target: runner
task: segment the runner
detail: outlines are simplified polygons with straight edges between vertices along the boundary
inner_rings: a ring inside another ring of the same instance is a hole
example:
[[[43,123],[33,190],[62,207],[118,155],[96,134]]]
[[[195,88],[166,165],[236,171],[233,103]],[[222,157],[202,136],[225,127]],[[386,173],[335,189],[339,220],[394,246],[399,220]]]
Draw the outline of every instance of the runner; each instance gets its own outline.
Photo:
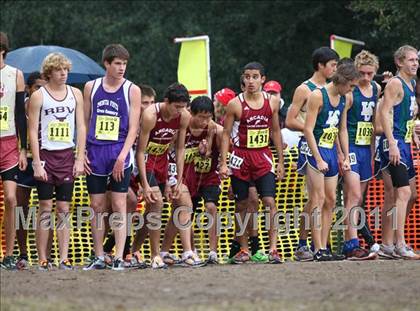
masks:
[[[350,164],[351,170],[344,172],[344,203],[346,210],[345,224],[347,228],[345,231],[345,241],[343,249],[343,253],[347,259],[356,260],[377,259],[377,254],[361,248],[359,242],[357,228],[360,216],[357,209],[361,208],[369,180],[373,177],[372,160],[375,146],[374,123],[374,115],[381,88],[373,79],[379,67],[379,62],[377,57],[368,51],[362,50],[355,58],[355,65],[361,76],[354,90],[349,96],[349,106],[346,107],[347,119],[346,125],[348,133]],[[362,221],[365,222],[366,218],[362,212]]]
[[[21,71],[4,63],[5,59],[9,50],[9,43],[7,35],[0,31],[0,62],[1,74],[0,97],[0,157],[0,174],[3,186],[5,211],[4,218],[5,240],[6,244],[4,257],[0,267],[9,270],[13,270],[17,267],[13,256],[13,252],[16,234],[15,221],[15,217],[17,178],[19,170],[24,171],[27,166],[26,152],[27,138],[27,127],[25,115],[24,94],[24,79]],[[20,139],[20,152],[18,146],[17,133]]]
[[[59,269],[70,270],[74,269],[68,257],[70,233],[69,217],[70,213],[70,205],[72,201],[74,178],[83,174],[84,170],[83,166],[84,160],[86,137],[86,130],[84,122],[83,97],[79,90],[66,84],[71,65],[70,61],[61,53],[51,53],[44,60],[42,66],[42,73],[47,80],[47,84],[32,94],[29,107],[29,134],[33,160],[34,177],[37,181],[37,188],[39,203],[39,211],[37,217],[36,239],[40,270],[47,271],[52,267],[48,261],[47,248],[49,236],[54,223],[52,219],[53,198],[56,198],[56,214],[58,219],[56,230],[59,246]],[[75,146],[74,140],[77,135],[77,142]],[[73,154],[76,146],[76,156]]]
[[[108,186],[111,190],[112,215],[109,219],[114,233],[116,245],[115,256],[112,265],[112,270],[124,270],[123,252],[127,233],[126,220],[127,206],[127,195],[133,163],[133,155],[132,148],[138,132],[141,102],[141,91],[139,87],[124,78],[129,57],[129,53],[121,44],[109,44],[103,51],[102,60],[106,70],[105,77],[87,82],[84,91],[85,121],[89,129],[87,140],[87,154],[85,166],[87,187],[94,216],[91,224],[95,254],[95,259],[83,270],[100,269],[105,269],[103,245],[104,235],[108,230],[104,223],[106,219],[106,193]]]
[[[281,135],[278,118],[279,102],[266,93],[261,91],[265,78],[264,67],[259,63],[253,62],[246,65],[243,70],[243,74],[245,86],[245,91],[229,102],[226,112],[221,152],[221,160],[219,173],[222,178],[228,178],[227,155],[230,137],[234,121],[239,121],[238,135],[234,140],[233,152],[230,157],[230,169],[232,170],[231,183],[236,202],[236,207],[239,217],[236,221],[236,232],[240,233],[240,224],[244,224],[247,206],[246,202],[249,190],[249,181],[254,181],[264,206],[268,209],[270,214],[269,227],[270,246],[269,259],[271,263],[281,263],[282,259],[277,251],[277,227],[274,223],[276,208],[274,200],[276,184],[271,151],[269,147],[269,140],[272,139],[278,154],[278,162],[275,168],[278,180],[283,178],[284,173]],[[236,256],[239,262],[249,261],[248,242],[246,234],[237,234],[242,249]]]
[[[419,255],[414,252],[406,243],[404,233],[407,211],[412,193],[416,193],[416,176],[411,153],[411,144],[413,137],[414,118],[417,112],[415,89],[415,78],[419,65],[418,53],[415,48],[406,45],[399,48],[394,54],[394,60],[398,70],[398,75],[390,80],[385,88],[383,102],[378,109],[384,133],[381,138],[381,157],[383,177],[391,180],[395,190],[395,210],[391,210],[393,201],[388,201],[382,212],[387,219],[383,224],[383,234],[380,254],[392,257],[396,255],[405,259],[420,259]],[[388,229],[393,223],[392,217],[396,217],[396,228]],[[393,114],[392,120],[389,116],[392,110]]]
[[[287,114],[286,121],[286,127],[299,133],[300,139],[298,146],[299,154],[297,164],[297,169],[299,174],[305,175],[307,164],[308,145],[303,132],[306,116],[308,100],[311,94],[315,89],[325,87],[327,83],[327,79],[330,79],[336,71],[337,63],[339,59],[338,53],[327,47],[322,47],[315,50],[312,55],[312,63],[314,72],[310,78],[297,87],[293,96],[292,103]],[[310,229],[310,215],[309,204],[309,200],[305,205],[300,219],[299,232],[299,242],[294,255],[294,259],[298,261],[313,261],[313,253],[308,245],[307,240]],[[310,192],[309,185],[310,184],[306,183],[308,193]]]
[[[27,152],[27,160],[28,164],[25,171],[18,171],[17,192],[17,206],[22,208],[23,215],[27,220],[29,209],[29,202],[32,189],[36,187],[36,182],[34,175],[32,164],[32,156],[30,152],[29,144],[26,148]],[[27,251],[27,231],[23,226],[23,222],[20,222],[17,231],[17,238],[20,254],[16,265],[19,270],[26,270],[29,266]],[[25,98],[25,104],[26,118],[28,113],[29,98],[33,93],[47,83],[43,78],[40,72],[37,71],[32,73],[28,76],[26,88],[26,93],[28,97]],[[52,235],[50,235],[47,249],[48,259],[50,253],[52,242]]]
[[[332,77],[332,83],[311,93],[308,102],[308,109],[304,129],[304,135],[309,147],[307,154],[307,162],[308,168],[306,169],[308,189],[308,210],[311,216],[312,239],[314,244],[314,261],[332,261],[334,257],[327,247],[333,215],[333,211],[336,205],[336,193],[339,169],[336,141],[338,134],[344,154],[343,170],[349,170],[347,129],[343,125],[346,121],[346,113],[345,106],[349,105],[346,96],[356,85],[359,74],[353,64],[346,63],[337,67],[337,71]]]

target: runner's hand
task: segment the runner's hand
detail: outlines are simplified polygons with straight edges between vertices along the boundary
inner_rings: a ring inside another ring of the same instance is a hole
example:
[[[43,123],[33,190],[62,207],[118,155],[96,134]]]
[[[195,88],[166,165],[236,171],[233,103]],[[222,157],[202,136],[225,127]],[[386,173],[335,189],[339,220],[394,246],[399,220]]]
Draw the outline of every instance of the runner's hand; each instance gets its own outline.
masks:
[[[91,175],[92,173],[92,171],[90,167],[90,163],[91,163],[86,154],[84,158],[85,159],[84,162],[84,168],[86,175]]]
[[[229,175],[227,174],[229,173],[228,169],[227,164],[221,164],[219,168],[219,175],[221,179],[227,179]]]
[[[19,168],[21,171],[25,171],[27,167],[28,163],[27,164],[27,159],[26,150],[24,149],[22,149],[19,154]]]
[[[112,173],[113,179],[118,182],[121,182],[124,177],[124,163],[125,161],[119,157],[118,157],[114,165]]]
[[[392,144],[390,141],[389,146],[389,159],[391,163],[392,164],[396,166],[400,164],[400,152],[397,146],[397,142],[395,140]]]
[[[147,186],[143,188],[143,195],[146,202],[147,203],[151,204],[156,203],[157,199],[156,196],[150,186]]]
[[[76,158],[73,168],[73,176],[76,177],[80,176],[84,174],[84,161],[78,160]]]
[[[39,164],[33,164],[34,174],[34,178],[38,180],[46,182],[48,179],[48,177],[46,172],[44,168],[41,164],[42,163],[37,163]]]
[[[349,160],[348,158],[344,160],[342,166],[342,170],[345,171],[349,171],[350,169],[350,165]]]
[[[317,160],[317,167],[320,172],[325,173],[329,170],[328,164],[323,160],[322,159],[318,162]]]
[[[278,181],[281,181],[284,177],[285,172],[284,169],[284,164],[282,163],[278,163],[276,169],[276,174]]]
[[[175,200],[179,199],[181,193],[182,183],[178,182],[175,186],[172,187],[172,191],[170,195],[171,196],[171,200]]]

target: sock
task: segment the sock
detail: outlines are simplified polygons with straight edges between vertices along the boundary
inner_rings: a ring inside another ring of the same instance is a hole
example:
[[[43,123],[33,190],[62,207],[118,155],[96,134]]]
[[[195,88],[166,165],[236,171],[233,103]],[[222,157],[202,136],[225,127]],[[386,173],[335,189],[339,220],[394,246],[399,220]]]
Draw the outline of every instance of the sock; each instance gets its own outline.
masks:
[[[343,248],[343,253],[348,253],[354,249],[358,247],[359,247],[359,240],[356,238],[346,241],[345,242]]]
[[[160,254],[161,258],[165,258],[164,257],[169,254],[169,252],[162,251],[161,253],[160,251]]]
[[[298,249],[299,248],[307,246],[307,239],[299,239]]]
[[[112,252],[113,247],[114,249],[115,243],[115,238],[113,234],[109,234],[106,241],[103,246],[104,252],[108,253]]]
[[[102,255],[103,256],[98,256],[98,260],[99,259],[103,261],[104,261],[104,256]]]
[[[259,237],[257,236],[253,236],[249,237],[251,249],[251,254],[253,255],[259,251],[260,249],[259,241]]]
[[[208,256],[211,257],[213,256],[217,258],[217,253],[214,251],[210,251]]]
[[[241,247],[239,242],[235,240],[232,240],[230,249],[229,258],[232,258],[233,257],[239,252]]]
[[[131,238],[131,236],[127,236],[124,247],[123,254],[123,258],[124,258],[129,254],[130,254]]]
[[[315,253],[315,247],[313,241],[311,241],[311,243],[310,247],[311,251]]]

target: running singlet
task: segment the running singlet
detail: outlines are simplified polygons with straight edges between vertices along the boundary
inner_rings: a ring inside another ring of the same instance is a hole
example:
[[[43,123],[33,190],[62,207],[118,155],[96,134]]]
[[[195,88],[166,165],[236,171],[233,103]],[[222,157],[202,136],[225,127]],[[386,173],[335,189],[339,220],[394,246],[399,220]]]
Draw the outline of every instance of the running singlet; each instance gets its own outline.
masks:
[[[363,95],[359,87],[356,86],[353,92],[353,103],[347,114],[347,127],[348,131],[349,143],[361,146],[370,146],[372,142],[373,130],[373,113],[377,102],[378,92],[377,86],[375,82],[371,82],[373,95],[371,97],[367,97]]]
[[[269,96],[266,92],[262,92],[264,100],[262,107],[259,109],[252,109],[246,102],[243,93],[239,94],[238,97],[242,106],[242,113],[238,125],[238,130],[237,134],[233,139],[233,144],[235,148],[256,149],[268,148],[270,137],[270,130],[272,119],[272,110],[270,104]]]
[[[91,96],[91,120],[90,118],[87,141],[90,144],[102,145],[113,144],[117,142],[124,143],[128,134],[129,124],[129,114],[130,106],[129,93],[132,82],[125,80],[118,90],[114,93],[110,93],[105,90],[103,86],[103,78],[99,78],[94,81]]]
[[[40,124],[39,129],[40,145],[40,149],[50,150],[49,151],[66,149],[74,147],[75,119],[76,100],[70,85],[66,85],[66,97],[62,100],[55,100],[45,87],[40,88],[43,98],[40,114]]]
[[[16,136],[15,117],[15,107],[16,89],[17,69],[10,66],[6,65],[1,69],[0,92],[0,137]]]
[[[330,102],[328,94],[326,88],[321,88],[322,95],[323,99],[323,104],[322,108],[317,117],[317,118],[313,133],[317,143],[319,147],[327,148],[328,149],[332,149],[334,145],[335,140],[338,134],[338,127],[343,110],[345,106],[346,97],[341,95],[337,107],[333,107]]]
[[[159,161],[166,166],[168,162],[167,155],[169,147],[175,135],[176,135],[180,125],[181,116],[180,115],[176,118],[171,120],[168,122],[164,121],[161,114],[160,105],[161,103],[154,104],[156,112],[156,122],[155,126],[151,132],[150,131],[149,140],[146,149],[146,171],[154,171],[157,165],[160,168]],[[167,166],[163,169],[167,170]]]
[[[397,77],[401,81],[403,88],[404,94],[403,98],[400,103],[393,107],[393,135],[395,139],[399,139],[403,140],[407,143],[410,143],[412,139],[413,129],[414,123],[413,119],[416,106],[417,105],[415,93],[415,81],[411,80],[412,90],[411,90],[404,80],[398,76]]]

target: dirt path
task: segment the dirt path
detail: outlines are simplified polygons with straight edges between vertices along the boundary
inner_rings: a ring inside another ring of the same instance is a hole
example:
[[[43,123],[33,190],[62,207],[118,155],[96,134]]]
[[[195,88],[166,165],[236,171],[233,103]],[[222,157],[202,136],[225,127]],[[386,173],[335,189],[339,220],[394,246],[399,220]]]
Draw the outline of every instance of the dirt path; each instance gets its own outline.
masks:
[[[239,266],[221,265],[197,269],[175,268],[165,271],[140,270],[119,272],[109,271],[93,271],[85,272],[80,270],[68,272],[58,271],[40,272],[33,268],[29,271],[19,272],[11,272],[1,271],[1,310],[186,310],[329,310],[420,310],[420,262],[396,261],[373,261],[367,262],[302,263],[288,263],[281,265],[254,265],[250,264]]]

